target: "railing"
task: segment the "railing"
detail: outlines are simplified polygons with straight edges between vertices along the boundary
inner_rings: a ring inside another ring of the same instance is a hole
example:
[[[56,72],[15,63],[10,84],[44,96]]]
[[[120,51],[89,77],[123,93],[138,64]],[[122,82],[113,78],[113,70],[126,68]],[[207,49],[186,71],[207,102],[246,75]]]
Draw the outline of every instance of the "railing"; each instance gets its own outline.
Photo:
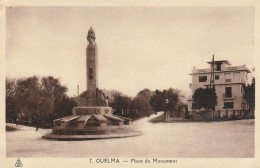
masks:
[[[234,98],[234,94],[231,95],[227,94],[224,93],[223,96],[224,99],[233,99]]]
[[[236,69],[240,67],[227,67],[228,70],[238,70]]]
[[[208,72],[208,69],[198,69],[198,72]]]
[[[247,69],[246,66],[232,66],[228,67],[221,67],[221,71],[228,71],[239,70],[243,70]],[[191,72],[196,73],[200,73],[211,72],[211,68],[206,68],[208,69],[193,69],[193,71]],[[216,67],[215,66],[214,71],[218,71]]]
[[[231,70],[229,71],[236,70],[246,70],[246,66],[229,66],[231,67],[227,67],[223,68],[224,72],[226,70]]]
[[[232,82],[232,79],[225,79],[225,82],[229,83],[227,82]]]

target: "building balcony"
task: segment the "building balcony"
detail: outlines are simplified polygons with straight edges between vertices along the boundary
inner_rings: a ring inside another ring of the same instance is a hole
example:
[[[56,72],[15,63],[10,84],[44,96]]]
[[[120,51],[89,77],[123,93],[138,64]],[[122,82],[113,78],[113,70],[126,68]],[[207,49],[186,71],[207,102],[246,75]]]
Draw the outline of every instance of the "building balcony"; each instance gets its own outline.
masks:
[[[223,97],[223,99],[227,100],[228,99],[234,99],[234,97],[235,97],[233,93],[232,95],[226,94],[224,92]]]
[[[230,79],[225,79],[225,84],[232,83],[230,84],[235,83],[243,83],[242,79],[240,78],[228,78]]]

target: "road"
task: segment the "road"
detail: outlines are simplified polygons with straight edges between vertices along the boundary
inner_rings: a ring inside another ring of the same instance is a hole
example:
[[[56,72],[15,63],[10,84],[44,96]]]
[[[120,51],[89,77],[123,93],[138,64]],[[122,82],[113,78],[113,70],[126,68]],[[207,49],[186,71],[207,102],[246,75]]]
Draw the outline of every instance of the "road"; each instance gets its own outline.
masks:
[[[77,157],[130,158],[187,158],[243,158],[254,157],[254,120],[242,120],[219,122],[196,122],[174,123],[152,123],[148,120],[157,116],[154,115],[149,118],[145,118],[138,120],[133,123],[133,128],[143,132],[143,135],[136,137],[114,139],[110,139],[83,141],[59,141],[49,140],[41,138],[41,136],[52,131],[49,129],[40,129],[36,133],[35,128],[23,126],[16,126],[21,130],[6,132],[6,142],[7,157]]]

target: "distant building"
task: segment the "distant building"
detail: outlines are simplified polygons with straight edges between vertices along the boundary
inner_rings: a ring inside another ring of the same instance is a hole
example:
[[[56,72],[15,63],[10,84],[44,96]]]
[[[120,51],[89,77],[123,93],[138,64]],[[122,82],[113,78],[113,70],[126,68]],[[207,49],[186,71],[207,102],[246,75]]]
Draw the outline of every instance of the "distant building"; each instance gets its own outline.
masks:
[[[218,61],[214,61],[214,72],[215,86],[217,97],[217,103],[216,110],[246,110],[247,106],[245,101],[243,98],[244,91],[242,86],[243,84],[247,85],[247,80],[249,71],[245,65],[241,66],[231,66],[230,62],[226,60],[222,60]],[[196,89],[200,88],[204,88],[210,85],[211,68],[205,69],[197,69],[194,67],[191,74],[192,78],[192,82],[190,86],[193,95]],[[193,106],[193,101],[191,96],[188,101],[188,109],[190,116],[195,110]],[[212,62],[207,62],[211,67]]]

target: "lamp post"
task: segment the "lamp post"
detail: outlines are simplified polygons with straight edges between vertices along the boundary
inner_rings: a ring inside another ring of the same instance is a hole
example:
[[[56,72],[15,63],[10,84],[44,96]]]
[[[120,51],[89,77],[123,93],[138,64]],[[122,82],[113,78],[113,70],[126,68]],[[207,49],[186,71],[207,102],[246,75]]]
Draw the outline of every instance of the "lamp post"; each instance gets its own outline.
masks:
[[[40,100],[37,105],[38,105],[37,108],[37,113],[36,126],[36,131],[38,131],[40,125],[41,111],[40,112],[42,105],[43,99],[41,96]]]
[[[77,101],[77,106],[79,106],[79,85],[77,85],[77,98],[76,103]]]
[[[168,105],[169,101],[167,98],[165,101],[166,105],[165,110],[165,122],[169,122],[169,112]]]

